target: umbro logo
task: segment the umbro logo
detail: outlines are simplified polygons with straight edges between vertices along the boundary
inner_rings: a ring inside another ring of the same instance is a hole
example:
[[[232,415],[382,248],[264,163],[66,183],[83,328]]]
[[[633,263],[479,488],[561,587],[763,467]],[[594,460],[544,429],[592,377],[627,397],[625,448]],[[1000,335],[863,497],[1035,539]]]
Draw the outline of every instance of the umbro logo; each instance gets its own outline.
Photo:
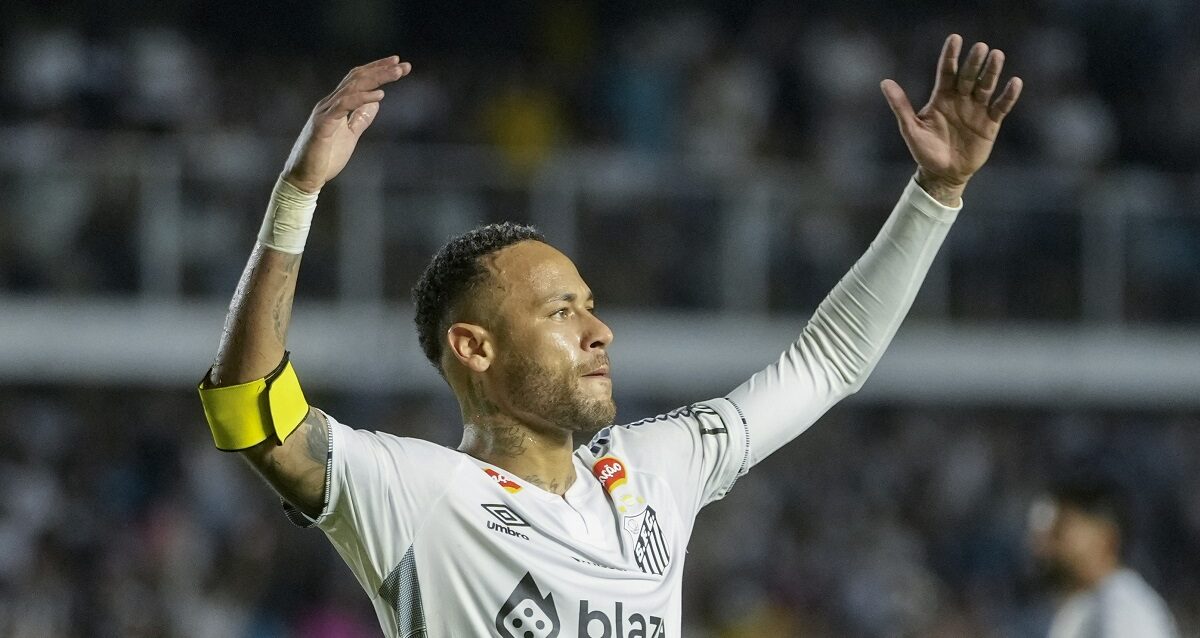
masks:
[[[482,504],[481,506],[500,522],[488,520],[486,525],[488,529],[511,537],[518,538],[528,541],[529,537],[525,534],[513,529],[513,527],[530,527],[529,523],[518,514],[510,508],[502,504]]]
[[[523,526],[528,527],[529,523],[510,508],[502,504],[482,504],[481,506],[495,517],[501,523],[508,526]]]

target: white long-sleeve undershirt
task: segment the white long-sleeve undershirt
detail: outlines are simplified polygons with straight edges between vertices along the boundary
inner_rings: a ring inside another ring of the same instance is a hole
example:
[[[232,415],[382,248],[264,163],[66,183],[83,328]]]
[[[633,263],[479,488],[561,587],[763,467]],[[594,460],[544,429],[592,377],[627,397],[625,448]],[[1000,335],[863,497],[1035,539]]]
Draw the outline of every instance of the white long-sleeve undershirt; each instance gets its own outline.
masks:
[[[796,341],[774,362],[733,390],[727,397],[741,409],[749,431],[750,465],[755,464],[804,431],[838,401],[858,390],[876,365],[906,315],[933,260],[960,209],[940,205],[911,179],[895,208],[867,251],[824,299]]]

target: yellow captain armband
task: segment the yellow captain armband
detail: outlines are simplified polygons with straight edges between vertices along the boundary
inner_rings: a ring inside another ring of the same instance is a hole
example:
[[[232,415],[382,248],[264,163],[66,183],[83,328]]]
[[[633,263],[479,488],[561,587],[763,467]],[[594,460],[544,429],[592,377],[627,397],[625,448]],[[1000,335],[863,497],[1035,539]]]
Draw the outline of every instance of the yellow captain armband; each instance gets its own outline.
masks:
[[[285,354],[280,366],[267,377],[238,385],[223,387],[208,387],[208,374],[197,389],[217,448],[224,451],[238,451],[250,448],[274,436],[281,444],[296,429],[306,416],[309,408],[289,359],[290,352]]]

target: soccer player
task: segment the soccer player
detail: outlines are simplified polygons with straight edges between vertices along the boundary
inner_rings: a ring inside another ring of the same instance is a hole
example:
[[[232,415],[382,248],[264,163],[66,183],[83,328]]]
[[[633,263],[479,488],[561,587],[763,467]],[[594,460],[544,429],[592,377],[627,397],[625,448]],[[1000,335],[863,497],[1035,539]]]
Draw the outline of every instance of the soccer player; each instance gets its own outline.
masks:
[[[614,334],[597,316],[591,291],[571,261],[529,227],[507,224],[484,226],[452,239],[436,254],[414,289],[417,331],[424,353],[450,387],[462,408],[463,436],[457,450],[389,434],[352,429],[306,403],[284,349],[298,267],[319,190],[342,170],[385,97],[380,87],[407,75],[411,66],[392,56],[351,70],[334,92],[318,103],[285,164],[248,264],[233,299],[216,359],[199,392],[218,448],[238,451],[280,495],[294,521],[320,527],[346,561],[373,603],[388,636],[617,637],[678,636],[680,629],[682,571],[695,516],[703,506],[725,496],[740,475],[803,431],[835,403],[860,388],[902,321],[960,207],[963,188],[988,157],[1002,121],[1017,101],[1023,85],[1017,77],[998,87],[1005,55],[977,42],[963,58],[961,37],[952,34],[943,46],[931,99],[916,113],[899,84],[887,79],[880,86],[918,167],[876,239],[779,359],[727,394],[627,425],[614,425],[613,368],[607,353]],[[575,449],[572,435],[604,426],[588,444]]]
[[[1122,564],[1122,556],[1129,534],[1128,515],[1116,487],[1104,481],[1091,482],[1071,481],[1055,486],[1048,496],[1035,503],[1030,519],[1034,553],[1049,579],[1061,590],[1063,597],[1049,631],[1049,638],[1173,638],[1178,635],[1171,615],[1165,603],[1137,572]]]

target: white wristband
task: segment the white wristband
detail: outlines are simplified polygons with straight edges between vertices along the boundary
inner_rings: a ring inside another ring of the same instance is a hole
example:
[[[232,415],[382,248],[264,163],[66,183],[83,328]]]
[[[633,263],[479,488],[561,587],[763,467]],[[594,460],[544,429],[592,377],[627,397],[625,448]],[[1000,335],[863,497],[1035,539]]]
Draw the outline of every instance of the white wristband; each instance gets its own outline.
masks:
[[[305,193],[286,181],[281,176],[277,181],[270,200],[262,226],[258,235],[258,241],[265,246],[284,253],[295,254],[302,253],[308,236],[319,193]]]

